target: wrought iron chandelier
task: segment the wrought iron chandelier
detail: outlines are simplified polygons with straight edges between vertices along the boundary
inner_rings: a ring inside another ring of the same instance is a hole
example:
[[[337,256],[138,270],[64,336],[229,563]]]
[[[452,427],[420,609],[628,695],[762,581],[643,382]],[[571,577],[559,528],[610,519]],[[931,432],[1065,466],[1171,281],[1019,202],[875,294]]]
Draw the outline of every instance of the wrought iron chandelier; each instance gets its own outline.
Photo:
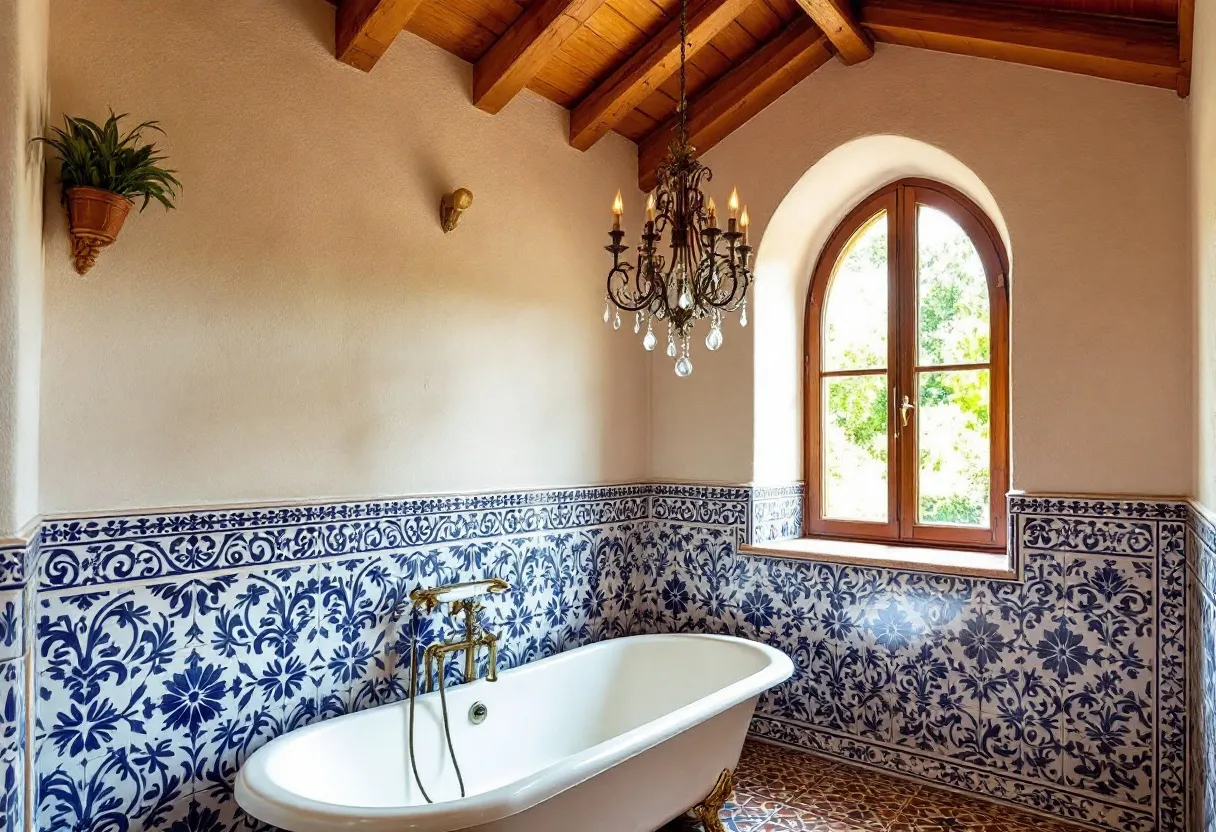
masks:
[[[614,257],[607,281],[607,293],[603,319],[619,330],[622,312],[635,313],[634,334],[645,332],[641,343],[648,352],[657,346],[654,321],[667,323],[667,355],[675,360],[676,376],[687,377],[694,370],[688,351],[695,321],[708,317],[710,326],[704,344],[714,352],[723,345],[722,321],[726,313],[739,312],[739,325],[747,326],[747,293],[752,281],[748,235],[749,217],[745,206],[740,215],[738,193],[733,189],[728,203],[729,217],[725,232],[718,227],[715,203],[701,189],[713,177],[710,169],[699,163],[688,140],[686,82],[687,0],[680,0],[680,93],[677,114],[677,134],[656,174],[657,185],[647,202],[647,218],[637,251],[636,265],[621,260],[628,247],[622,244],[625,233],[620,226],[624,205],[619,190],[612,205],[614,221],[607,250]],[[665,256],[657,251],[665,232],[669,235],[670,254]]]

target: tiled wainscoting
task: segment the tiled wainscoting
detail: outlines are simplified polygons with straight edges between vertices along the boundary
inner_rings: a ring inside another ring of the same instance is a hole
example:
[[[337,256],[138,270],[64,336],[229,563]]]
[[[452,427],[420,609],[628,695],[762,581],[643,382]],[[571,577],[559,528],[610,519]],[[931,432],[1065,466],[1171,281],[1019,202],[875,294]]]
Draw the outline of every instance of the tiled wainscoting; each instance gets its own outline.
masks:
[[[637,539],[648,510],[645,488],[620,488],[122,518],[46,524],[37,576],[37,827],[42,830],[163,829],[213,832],[255,826],[239,814],[232,797],[233,775],[246,756],[279,733],[326,717],[402,698],[407,690],[411,615],[407,595],[412,587],[499,576],[510,582],[511,592],[488,599],[484,621],[502,637],[500,660],[505,668],[626,631],[628,595],[605,579]],[[419,623],[423,643],[454,634],[454,622],[424,618]]]
[[[0,830],[21,830],[26,822],[27,790],[30,786],[26,777],[31,749],[27,742],[28,709],[27,688],[27,669],[31,660],[30,613],[26,588],[26,580],[37,554],[38,545],[36,533],[31,541],[0,543]]]
[[[1010,511],[1024,580],[1003,582],[743,555],[739,542],[779,540],[797,534],[801,505],[797,486],[758,489],[662,485],[55,521],[42,525],[36,563],[22,573],[33,623],[22,642],[20,579],[10,629],[32,663],[34,723],[26,732],[21,699],[25,675],[20,650],[6,652],[15,685],[0,679],[0,745],[10,812],[21,812],[22,734],[33,755],[33,830],[165,829],[216,832],[255,827],[231,799],[232,775],[251,751],[292,727],[405,696],[412,626],[424,644],[451,635],[455,621],[413,617],[405,596],[413,586],[501,575],[513,591],[488,600],[484,621],[503,638],[502,664],[511,666],[595,640],[633,632],[708,630],[766,640],[795,658],[795,678],[764,697],[754,728],[757,735],[1111,829],[1182,831],[1185,769],[1184,585],[1187,508],[1184,504],[1014,498]]]
[[[1216,516],[1201,510],[1193,510],[1188,539],[1188,602],[1189,736],[1189,782],[1191,828],[1205,832],[1216,829]]]
[[[660,487],[654,500],[642,558],[640,628],[647,631],[708,630],[763,640],[789,653],[797,666],[792,680],[764,696],[753,729],[758,735],[849,761],[872,765],[1101,827],[1120,830],[1183,830],[1185,804],[1185,530],[1189,509],[1185,503],[1012,498],[1009,507],[1021,581],[998,581],[737,554],[734,544],[750,498],[746,489],[703,490],[703,497]],[[772,523],[773,511],[752,506],[752,527]]]

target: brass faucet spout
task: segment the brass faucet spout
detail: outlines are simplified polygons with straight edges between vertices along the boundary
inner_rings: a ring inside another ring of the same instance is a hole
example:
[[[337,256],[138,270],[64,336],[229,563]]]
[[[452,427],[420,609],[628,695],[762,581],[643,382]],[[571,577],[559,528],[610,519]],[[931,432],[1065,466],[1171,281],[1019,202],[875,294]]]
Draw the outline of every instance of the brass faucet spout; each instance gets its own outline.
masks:
[[[461,640],[429,645],[424,652],[425,683],[424,690],[429,693],[434,690],[436,678],[442,681],[446,656],[452,653],[464,651],[464,682],[474,681],[477,677],[476,653],[482,646],[489,650],[489,665],[486,676],[487,681],[497,681],[498,637],[479,628],[477,618],[482,606],[471,598],[489,592],[504,592],[510,586],[499,577],[483,581],[469,582],[427,589],[417,588],[409,595],[416,606],[429,612],[443,601],[450,601],[453,615],[465,614],[464,633]]]

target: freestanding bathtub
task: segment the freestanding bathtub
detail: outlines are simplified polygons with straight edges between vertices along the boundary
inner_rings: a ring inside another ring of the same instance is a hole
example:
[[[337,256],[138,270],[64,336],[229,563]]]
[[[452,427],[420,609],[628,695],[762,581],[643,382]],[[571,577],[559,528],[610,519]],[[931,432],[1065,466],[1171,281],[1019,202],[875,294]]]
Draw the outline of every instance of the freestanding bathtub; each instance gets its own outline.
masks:
[[[658,635],[623,638],[583,647],[502,673],[498,682],[479,681],[447,690],[452,740],[468,792],[462,799],[443,737],[438,694],[421,695],[416,701],[415,748],[421,781],[435,803],[427,804],[415,785],[408,758],[408,701],[343,716],[281,736],[253,754],[238,773],[235,790],[239,806],[258,819],[291,832],[330,832],[334,830],[452,832],[651,832],[704,799],[722,771],[736,766],[757,699],[764,690],[789,678],[793,665],[783,653],[765,645],[731,637],[704,635]],[[485,705],[485,720],[473,724],[473,705]]]

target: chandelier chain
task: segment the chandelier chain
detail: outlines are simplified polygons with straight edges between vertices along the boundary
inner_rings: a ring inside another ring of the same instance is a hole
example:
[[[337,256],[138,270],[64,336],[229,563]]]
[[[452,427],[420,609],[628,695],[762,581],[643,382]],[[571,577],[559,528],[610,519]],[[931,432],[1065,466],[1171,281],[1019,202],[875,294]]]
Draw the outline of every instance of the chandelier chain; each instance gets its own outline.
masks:
[[[681,145],[687,145],[687,107],[686,84],[686,53],[688,37],[687,26],[687,0],[680,0],[680,55],[679,78],[680,93],[678,123],[678,137]]]

